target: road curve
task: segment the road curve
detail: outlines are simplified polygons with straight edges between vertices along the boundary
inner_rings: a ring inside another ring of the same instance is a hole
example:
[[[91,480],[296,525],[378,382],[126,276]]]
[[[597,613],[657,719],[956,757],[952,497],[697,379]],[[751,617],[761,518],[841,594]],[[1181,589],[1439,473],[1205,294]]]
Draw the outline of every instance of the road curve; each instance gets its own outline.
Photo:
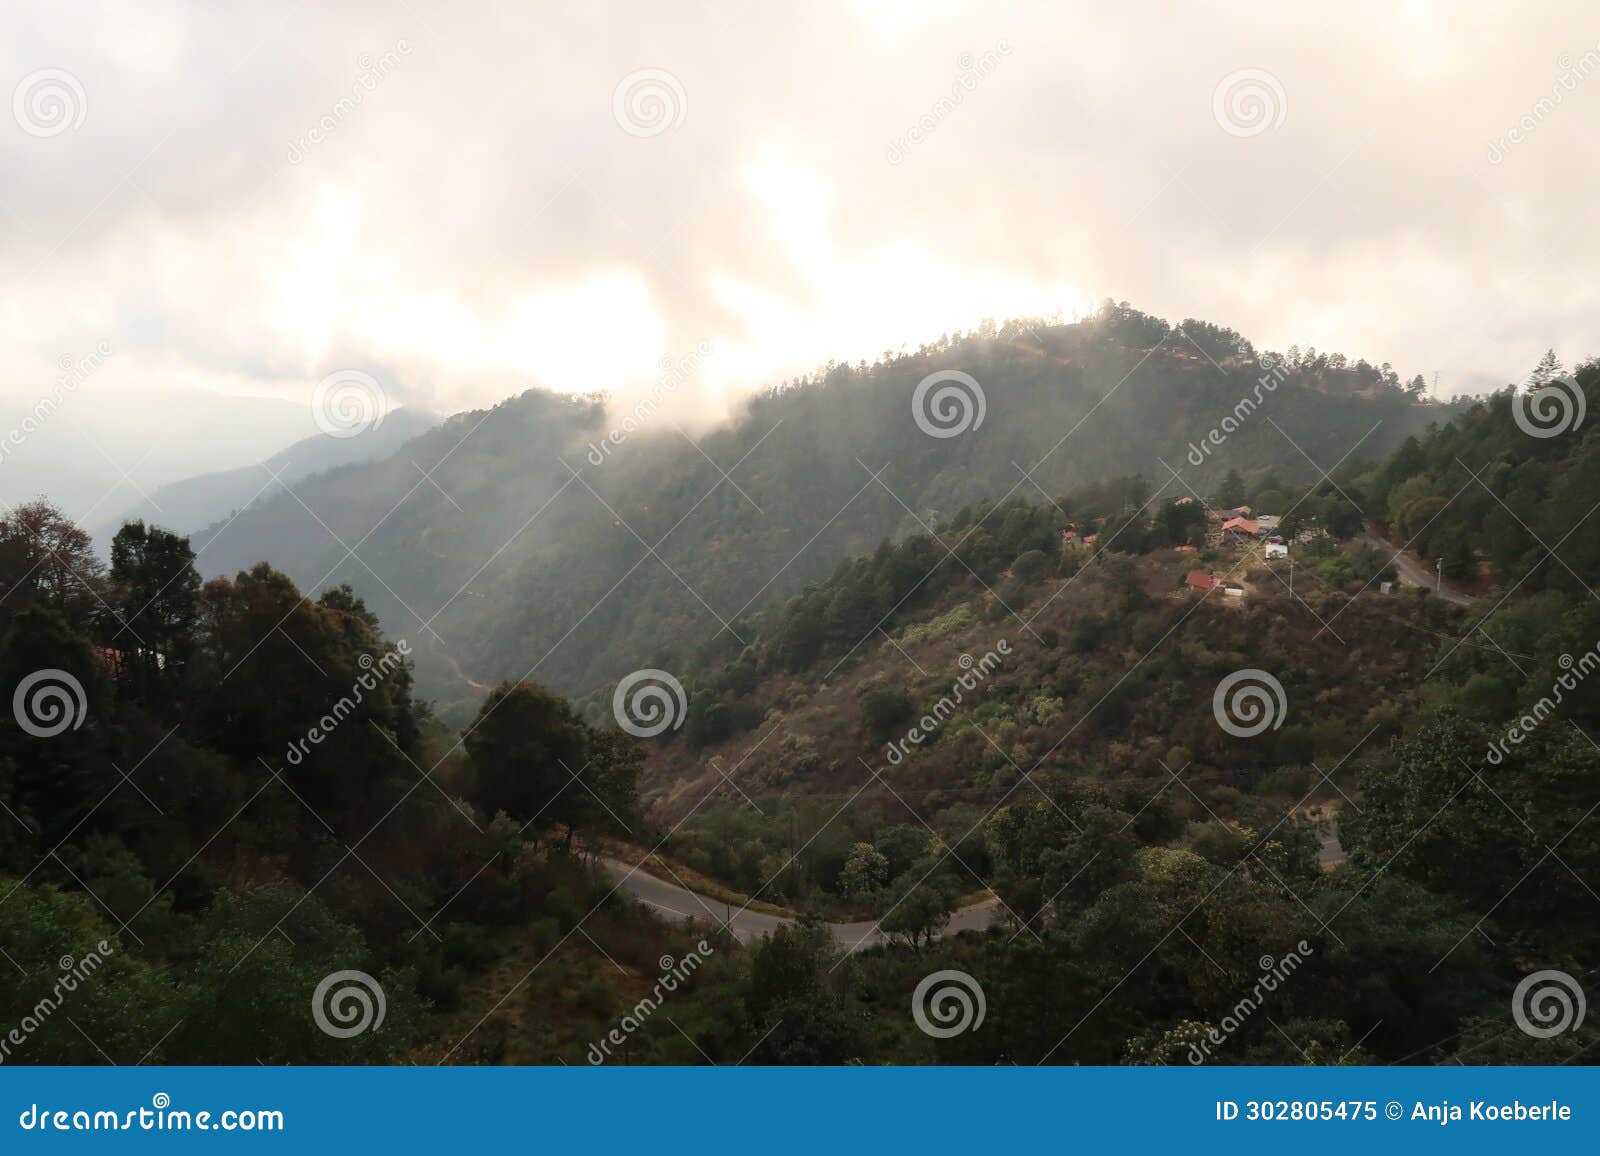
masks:
[[[1472,605],[1473,599],[1446,586],[1436,585],[1436,575],[1418,560],[1370,530],[1363,532],[1363,539],[1375,547],[1392,554],[1402,584],[1425,588],[1445,601],[1463,607]]]
[[[688,918],[727,926],[738,941],[751,942],[771,933],[779,927],[794,922],[793,918],[740,909],[729,903],[703,896],[647,873],[643,869],[609,857],[600,857],[600,863],[607,874],[638,900],[672,918]],[[886,943],[890,939],[872,920],[848,923],[831,923],[826,925],[836,941],[849,952]],[[959,909],[953,914],[945,929],[946,934],[967,930],[983,930],[989,926],[999,901],[993,897]]]

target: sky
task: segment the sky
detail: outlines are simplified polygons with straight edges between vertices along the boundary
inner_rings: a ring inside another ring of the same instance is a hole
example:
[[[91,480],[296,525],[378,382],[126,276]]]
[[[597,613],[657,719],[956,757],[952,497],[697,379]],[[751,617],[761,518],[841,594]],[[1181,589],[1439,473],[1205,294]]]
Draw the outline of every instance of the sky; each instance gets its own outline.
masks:
[[[1310,345],[1437,378],[1444,398],[1517,380],[1549,346],[1570,363],[1600,351],[1592,206],[1600,162],[1600,10],[1591,3],[980,3],[831,0],[803,4],[687,3],[49,3],[0,12],[0,79],[13,102],[0,121],[0,440],[49,396],[50,414],[0,448],[0,494],[142,486],[254,459],[315,431],[327,380],[442,413],[490,404],[530,386],[628,397],[677,366],[694,384],[674,394],[682,422],[721,421],[743,395],[828,361],[866,359],[995,317],[1083,314],[1109,296],[1176,321],[1191,315],[1235,327],[1263,349]]]

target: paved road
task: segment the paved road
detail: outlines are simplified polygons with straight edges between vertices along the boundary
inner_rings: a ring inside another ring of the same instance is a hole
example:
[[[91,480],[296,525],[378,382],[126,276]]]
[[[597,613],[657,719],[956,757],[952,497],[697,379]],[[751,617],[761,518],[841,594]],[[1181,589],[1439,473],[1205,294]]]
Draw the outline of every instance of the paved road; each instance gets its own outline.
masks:
[[[1443,600],[1459,606],[1470,606],[1474,602],[1471,597],[1457,592],[1447,587],[1436,587],[1436,577],[1433,571],[1417,558],[1400,550],[1393,544],[1367,530],[1363,535],[1364,540],[1371,545],[1393,556],[1402,584],[1425,588]]]
[[[779,927],[794,922],[791,918],[746,910],[742,911],[737,906],[697,894],[618,860],[602,857],[600,861],[607,873],[638,900],[672,918],[691,918],[728,926],[740,942],[750,942],[771,933]],[[827,925],[835,940],[849,951],[885,944],[889,937],[870,921]],[[991,898],[956,910],[946,928],[946,934],[967,930],[982,930],[988,926],[1000,901]]]

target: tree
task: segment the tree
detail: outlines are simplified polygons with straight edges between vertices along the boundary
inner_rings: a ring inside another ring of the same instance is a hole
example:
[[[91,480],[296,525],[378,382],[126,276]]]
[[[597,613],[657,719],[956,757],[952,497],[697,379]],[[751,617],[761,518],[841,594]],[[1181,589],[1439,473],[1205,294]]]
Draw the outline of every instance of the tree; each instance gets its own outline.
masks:
[[[839,950],[826,926],[814,917],[804,916],[794,924],[782,926],[762,941],[752,957],[744,1001],[752,1034],[759,1039],[754,1059],[767,1064],[840,1064],[857,1056],[862,1043],[859,1028],[827,983]]]
[[[47,501],[39,500],[18,506],[0,521],[0,606],[13,613],[29,605],[41,605],[61,613],[76,630],[87,630],[103,607],[104,566],[94,552],[90,536]]]
[[[1010,568],[1017,580],[1030,585],[1037,582],[1044,577],[1049,565],[1049,560],[1043,551],[1036,549],[1031,549],[1019,555],[1013,562]]]
[[[125,524],[113,539],[111,550],[111,581],[121,626],[118,633],[122,649],[127,652],[130,677],[140,698],[150,699],[164,674],[176,676],[188,660],[199,615],[200,578],[194,567],[195,556],[186,537],[137,521]]]
[[[912,715],[913,705],[908,694],[903,688],[878,686],[866,691],[861,697],[862,721],[869,733],[881,741]]]
[[[1242,478],[1237,469],[1230,469],[1225,476],[1216,496],[1216,505],[1222,509],[1231,509],[1242,505],[1245,500],[1245,486]]]
[[[12,810],[36,833],[46,840],[46,850],[72,831],[118,781],[106,758],[107,737],[112,731],[111,697],[102,669],[85,638],[73,631],[63,614],[35,604],[13,618],[0,639],[0,731],[0,781],[9,778]],[[5,817],[3,847],[16,832],[12,819]],[[18,711],[12,709],[16,693],[23,692]]]
[[[915,864],[911,873],[913,882],[903,890],[890,909],[881,917],[879,925],[885,933],[915,949],[930,944],[943,931],[955,909],[956,889],[948,876],[931,869],[931,863]]]
[[[839,876],[838,882],[841,893],[850,898],[856,898],[876,891],[887,883],[889,876],[889,863],[887,858],[870,843],[858,842],[851,847]]]
[[[584,790],[572,781],[588,764],[592,744],[590,729],[575,715],[568,701],[537,684],[518,681],[497,686],[485,699],[464,741],[477,780],[472,799],[486,815],[503,812],[525,822],[540,821],[547,825],[557,820],[551,809],[560,795]]]
[[[1563,365],[1551,348],[1544,354],[1526,380],[1526,389],[1532,391],[1547,385],[1563,376],[1565,372]]]

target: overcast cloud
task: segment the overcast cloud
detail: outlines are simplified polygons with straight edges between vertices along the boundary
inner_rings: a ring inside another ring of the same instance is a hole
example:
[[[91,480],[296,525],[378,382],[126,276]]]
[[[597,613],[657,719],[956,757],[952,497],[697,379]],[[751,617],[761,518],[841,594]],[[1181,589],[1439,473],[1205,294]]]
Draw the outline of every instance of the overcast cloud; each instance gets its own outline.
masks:
[[[883,0],[802,4],[661,3],[77,4],[6,5],[0,71],[14,104],[0,129],[0,400],[17,413],[53,388],[65,364],[110,349],[65,406],[92,425],[96,398],[169,399],[193,389],[306,402],[324,374],[354,367],[381,381],[389,401],[448,411],[492,402],[528,386],[630,392],[706,342],[702,387],[683,392],[690,419],[715,421],[739,395],[826,360],[866,358],[995,316],[1081,312],[1108,295],[1173,319],[1194,315],[1232,325],[1268,349],[1311,344],[1438,377],[1443,395],[1485,389],[1519,377],[1548,345],[1570,361],[1600,350],[1592,219],[1600,141],[1600,14],[1593,3],[910,4]],[[47,490],[60,453],[29,459],[26,446],[0,466]],[[147,485],[187,472],[180,443],[140,466]],[[106,434],[123,469],[148,430],[125,421]],[[221,452],[256,453],[219,430]]]

